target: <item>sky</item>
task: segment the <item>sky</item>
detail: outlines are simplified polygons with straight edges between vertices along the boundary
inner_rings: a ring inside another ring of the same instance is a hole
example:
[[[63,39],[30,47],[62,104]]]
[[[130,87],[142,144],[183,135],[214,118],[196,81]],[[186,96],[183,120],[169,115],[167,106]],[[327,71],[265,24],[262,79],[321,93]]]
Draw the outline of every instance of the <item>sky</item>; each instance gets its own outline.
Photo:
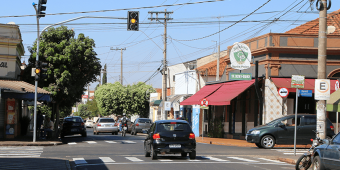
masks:
[[[162,66],[164,42],[163,40],[164,26],[162,22],[148,20],[151,16],[149,12],[163,11],[167,10],[173,12],[169,17],[173,19],[167,22],[167,62],[169,66],[197,59],[217,52],[218,43],[222,52],[233,44],[268,33],[283,33],[304,23],[318,18],[319,14],[315,7],[315,1],[312,5],[312,11],[309,0],[223,0],[219,1],[207,0],[104,0],[91,1],[87,0],[47,0],[46,9],[46,16],[40,19],[40,30],[49,25],[68,20],[81,16],[112,17],[117,19],[107,18],[86,18],[70,22],[63,25],[75,30],[76,35],[83,33],[94,40],[96,45],[95,50],[103,68],[107,64],[107,71],[108,83],[119,81],[121,66],[121,50],[111,50],[111,48],[127,48],[123,52],[123,85],[145,82],[156,88],[161,88],[162,84],[161,74],[156,69]],[[14,22],[19,25],[25,49],[25,56],[22,57],[22,61],[28,62],[29,54],[27,47],[32,46],[37,37],[37,31],[35,11],[32,5],[33,1],[37,4],[40,0],[14,0],[8,1],[0,0],[4,2],[0,7],[0,23],[4,24]],[[140,24],[139,31],[127,31],[127,11],[139,11],[139,18]],[[332,1],[332,5],[328,13],[339,10],[340,6],[340,1]],[[92,82],[90,86],[90,91],[94,89],[99,82]],[[164,18],[164,14],[159,14],[158,18]],[[158,74],[150,79],[154,72]]]

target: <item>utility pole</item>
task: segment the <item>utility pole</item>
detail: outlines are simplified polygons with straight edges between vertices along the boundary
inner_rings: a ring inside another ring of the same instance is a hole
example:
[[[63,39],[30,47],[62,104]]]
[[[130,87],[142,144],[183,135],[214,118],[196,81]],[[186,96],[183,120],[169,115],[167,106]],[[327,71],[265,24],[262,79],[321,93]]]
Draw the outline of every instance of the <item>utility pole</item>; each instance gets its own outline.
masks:
[[[149,11],[150,12],[147,12],[151,14],[151,18],[148,19],[152,21],[154,20],[158,21],[164,25],[164,48],[163,52],[164,56],[163,62],[162,79],[162,101],[164,102],[166,101],[167,89],[167,59],[166,61],[167,53],[167,22],[168,20],[172,20],[174,18],[169,18],[169,14],[171,14],[174,12],[167,12],[165,8],[165,11],[159,11],[155,12]],[[166,120],[167,116],[166,112],[165,114],[164,106],[161,113],[161,119]],[[164,18],[160,18],[159,19],[158,14],[164,14]],[[156,14],[156,17],[154,18],[153,19],[153,14]],[[164,20],[164,22],[163,23],[159,20]]]
[[[319,11],[319,26],[318,47],[318,79],[327,79],[326,75],[327,51],[327,11],[330,7],[331,6],[327,6],[327,0],[317,0],[316,6]],[[319,136],[321,139],[325,139],[327,135],[326,134],[326,100],[319,100],[317,103],[317,132],[319,132]]]
[[[121,85],[123,85],[123,50],[126,50],[126,48],[119,48],[113,49],[111,46],[110,50],[120,50],[121,52],[121,76],[120,77]]]
[[[218,17],[219,21],[219,40],[218,51],[217,64],[216,77],[216,81],[219,81],[220,80],[219,73],[219,68],[220,54],[220,18],[222,17]]]

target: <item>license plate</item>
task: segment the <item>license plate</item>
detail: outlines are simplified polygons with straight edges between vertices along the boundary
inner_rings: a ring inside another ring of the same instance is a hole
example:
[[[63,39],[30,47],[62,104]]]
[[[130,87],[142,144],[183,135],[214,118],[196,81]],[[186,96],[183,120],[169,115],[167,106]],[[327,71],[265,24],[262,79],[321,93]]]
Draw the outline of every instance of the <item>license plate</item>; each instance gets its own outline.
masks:
[[[71,132],[76,132],[78,130],[76,129],[71,129]]]
[[[181,144],[171,144],[170,143],[169,148],[181,148]]]
[[[111,127],[111,125],[105,125],[105,127]]]
[[[127,130],[127,127],[122,128],[125,130]]]

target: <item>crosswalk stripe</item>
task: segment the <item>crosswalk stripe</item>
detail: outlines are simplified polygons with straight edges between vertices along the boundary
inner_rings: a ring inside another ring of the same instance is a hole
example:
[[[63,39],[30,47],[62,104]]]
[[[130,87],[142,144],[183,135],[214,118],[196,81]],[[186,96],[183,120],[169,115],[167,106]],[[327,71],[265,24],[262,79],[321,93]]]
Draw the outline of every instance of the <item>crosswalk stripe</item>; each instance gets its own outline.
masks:
[[[98,142],[92,141],[85,141],[90,144],[94,144]]]
[[[166,159],[161,159],[163,160],[158,160],[164,162],[169,162],[174,160]]]
[[[72,145],[76,144],[78,143],[72,142],[67,144]]]
[[[220,158],[208,157],[201,157],[203,158],[215,161],[222,162],[228,161],[229,160],[218,159]]]
[[[135,143],[137,142],[131,141],[123,141],[123,143]]]
[[[195,160],[187,159],[188,161],[193,162],[198,162],[202,160]]]
[[[116,161],[113,160],[109,157],[99,157],[99,159],[100,159],[105,163],[111,163]]]
[[[288,155],[293,155],[295,153],[282,153]],[[298,153],[298,152],[295,154],[304,154],[304,152]]]
[[[134,162],[139,162],[144,161],[135,157],[124,157],[127,159]]]
[[[106,141],[104,142],[111,143],[116,143],[118,142],[112,141]]]
[[[1,158],[10,157],[16,157],[14,158],[23,157],[40,157],[40,156],[43,152],[43,147],[39,146],[41,147],[19,146],[11,146],[9,147],[0,147],[0,156]]]
[[[249,162],[260,162],[258,161],[252,160],[243,158],[235,157],[226,157],[229,158],[239,160]]]
[[[284,162],[279,161],[275,160],[274,160],[263,158],[258,158],[258,159],[267,161],[271,162],[280,163],[286,163]]]
[[[87,164],[87,163],[84,158],[73,158],[73,160],[75,163],[76,164]]]

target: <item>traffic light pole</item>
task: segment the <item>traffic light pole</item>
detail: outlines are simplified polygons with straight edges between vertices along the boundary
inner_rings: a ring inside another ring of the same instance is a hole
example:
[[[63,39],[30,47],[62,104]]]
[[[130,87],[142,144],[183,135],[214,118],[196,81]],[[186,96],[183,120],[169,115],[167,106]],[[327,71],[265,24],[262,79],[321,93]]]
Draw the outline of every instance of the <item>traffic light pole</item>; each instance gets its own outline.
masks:
[[[152,22],[152,20],[156,20],[160,22],[159,20],[164,20],[164,48],[163,52],[164,56],[163,62],[162,79],[162,100],[163,104],[166,100],[167,90],[167,69],[167,59],[166,61],[167,55],[167,20],[172,20],[172,18],[169,18],[169,14],[171,14],[174,12],[167,12],[165,8],[165,11],[152,12],[148,12],[151,13],[151,18],[149,18]],[[162,120],[166,120],[167,119],[167,115],[164,109],[165,109],[165,107],[164,105],[161,114],[161,118]],[[160,13],[164,13],[164,18],[158,18],[158,14]],[[152,15],[154,13],[156,14],[156,18],[153,18]]]
[[[40,37],[43,32],[49,28],[69,22],[85,18],[97,18],[114,19],[121,19],[126,20],[127,18],[118,17],[114,17],[96,16],[81,16],[79,17],[78,17],[64,21],[53,24],[46,27],[40,32],[39,27],[39,18],[37,17],[37,47],[36,60],[38,63],[39,59],[39,45]],[[36,123],[37,99],[37,93],[38,81],[35,81],[35,91],[34,108],[34,123],[33,138],[33,142],[36,142]],[[36,13],[38,17],[38,11],[35,3],[35,5],[33,5],[34,9],[35,7]]]

